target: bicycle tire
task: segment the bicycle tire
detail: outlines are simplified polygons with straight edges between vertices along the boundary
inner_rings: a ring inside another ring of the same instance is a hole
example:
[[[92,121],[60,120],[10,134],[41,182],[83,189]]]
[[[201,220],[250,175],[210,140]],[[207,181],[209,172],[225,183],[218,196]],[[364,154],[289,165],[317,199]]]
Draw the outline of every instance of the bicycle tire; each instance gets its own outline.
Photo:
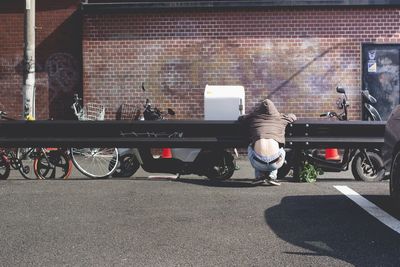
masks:
[[[35,173],[39,179],[68,179],[71,173],[72,169],[72,163],[68,155],[64,151],[58,150],[54,150],[50,151],[46,151],[38,156],[34,161],[34,169]]]
[[[1,155],[0,158],[0,180],[4,180],[8,179],[8,178],[10,174],[10,164],[8,160],[5,155]]]
[[[35,148],[31,148],[27,147],[29,148],[18,148],[16,157],[19,162],[20,165],[18,169],[22,176],[26,179],[30,179],[30,180],[34,179],[38,179],[38,178],[35,173],[34,168],[34,160],[37,155],[36,149]]]
[[[118,163],[118,148],[70,148],[70,153],[71,159],[75,167],[83,174],[91,178],[106,178],[113,174],[117,167]]]

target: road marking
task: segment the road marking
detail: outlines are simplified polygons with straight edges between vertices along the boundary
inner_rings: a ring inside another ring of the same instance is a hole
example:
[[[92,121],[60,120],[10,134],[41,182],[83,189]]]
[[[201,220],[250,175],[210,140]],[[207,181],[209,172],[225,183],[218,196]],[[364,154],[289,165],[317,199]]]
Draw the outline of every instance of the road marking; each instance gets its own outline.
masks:
[[[390,228],[398,233],[400,233],[400,221],[381,209],[377,206],[347,186],[334,186],[336,189],[345,195],[354,202],[362,208],[381,222]]]

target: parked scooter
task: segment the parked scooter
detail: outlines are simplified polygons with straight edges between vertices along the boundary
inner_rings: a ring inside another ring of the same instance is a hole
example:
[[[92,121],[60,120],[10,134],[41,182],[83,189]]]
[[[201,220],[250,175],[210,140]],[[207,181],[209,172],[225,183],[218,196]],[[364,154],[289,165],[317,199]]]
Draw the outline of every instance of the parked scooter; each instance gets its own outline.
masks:
[[[303,154],[304,159],[318,168],[324,171],[331,172],[339,172],[348,170],[351,162],[351,167],[352,173],[355,179],[369,182],[382,180],[385,174],[385,170],[379,149],[355,149],[345,148],[340,160],[327,160],[324,155],[320,154],[318,149],[306,150]],[[332,111],[319,115],[322,117],[336,118],[339,120],[343,121],[348,119],[348,99],[344,88],[338,87],[335,90],[342,95],[337,104],[339,109],[343,110],[343,112],[339,114]],[[287,158],[287,164],[282,171],[288,171],[294,165],[294,155],[293,151],[289,151]],[[375,112],[370,108],[370,116],[371,120],[376,120],[377,117]]]
[[[188,174],[194,174],[207,177],[212,180],[225,180],[230,178],[234,173],[236,164],[234,158],[231,153],[223,149],[178,148],[171,148],[172,158],[154,157],[150,148],[134,148],[121,155],[121,159],[119,169],[125,176],[128,174],[133,175],[140,166],[147,172],[152,173],[165,173],[174,174],[178,176]],[[144,120],[161,120],[170,115],[176,114],[171,108],[166,113],[161,111],[157,108],[152,106],[150,100],[146,98],[142,115]],[[127,136],[137,136],[141,133],[122,133]],[[164,133],[153,133],[157,136],[161,136]],[[146,91],[143,83],[142,85],[142,92]]]

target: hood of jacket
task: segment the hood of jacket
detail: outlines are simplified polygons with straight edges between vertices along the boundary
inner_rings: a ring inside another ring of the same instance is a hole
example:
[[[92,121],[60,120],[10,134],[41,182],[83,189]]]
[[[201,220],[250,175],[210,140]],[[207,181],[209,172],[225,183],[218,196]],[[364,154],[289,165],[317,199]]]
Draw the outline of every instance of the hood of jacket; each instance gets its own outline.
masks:
[[[275,105],[271,100],[267,99],[265,99],[259,107],[259,113],[262,114],[273,116],[280,116],[280,114]]]

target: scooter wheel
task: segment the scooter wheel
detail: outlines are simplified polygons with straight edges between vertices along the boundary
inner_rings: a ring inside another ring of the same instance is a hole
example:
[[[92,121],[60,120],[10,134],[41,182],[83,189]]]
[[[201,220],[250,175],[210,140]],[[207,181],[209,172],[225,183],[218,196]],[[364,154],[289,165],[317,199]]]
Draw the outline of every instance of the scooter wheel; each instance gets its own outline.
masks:
[[[359,181],[371,182],[375,182],[380,181],[384,178],[386,172],[381,171],[384,167],[383,161],[380,155],[375,152],[367,151],[367,154],[371,161],[372,167],[362,153],[357,153],[354,157],[352,163],[352,173],[355,179]]]
[[[136,158],[133,154],[126,154],[120,157],[118,165],[115,171],[112,175],[112,177],[131,177],[138,169],[140,165],[140,164]]]
[[[233,173],[234,173],[236,164],[234,158],[231,154],[224,150],[220,157],[216,160],[217,164],[216,164],[205,173],[206,177],[211,180],[218,180],[216,181],[226,180],[232,177]]]

